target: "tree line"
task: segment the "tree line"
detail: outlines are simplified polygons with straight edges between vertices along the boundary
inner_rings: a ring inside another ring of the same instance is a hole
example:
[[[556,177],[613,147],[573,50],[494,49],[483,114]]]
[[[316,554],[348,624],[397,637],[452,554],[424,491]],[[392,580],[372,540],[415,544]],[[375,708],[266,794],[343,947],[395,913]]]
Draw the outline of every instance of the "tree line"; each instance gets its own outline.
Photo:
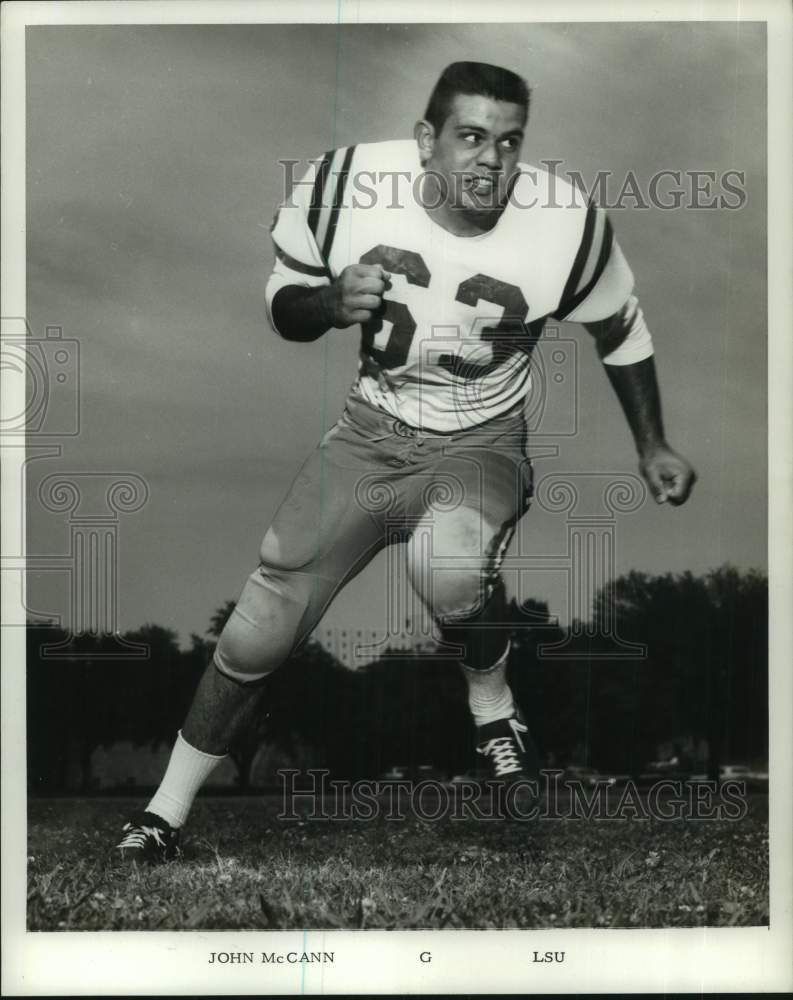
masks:
[[[704,766],[714,778],[723,762],[768,760],[768,583],[763,574],[723,567],[702,576],[629,572],[596,594],[590,620],[562,628],[549,617],[547,604],[536,600],[510,605],[511,645],[507,676],[545,761],[555,766],[577,763],[638,776],[663,743],[698,743],[708,749]],[[423,652],[389,652],[354,671],[343,666],[317,642],[309,641],[267,680],[255,724],[231,750],[242,790],[249,784],[252,761],[263,743],[286,759],[307,760],[341,778],[373,777],[398,764],[417,774],[420,765],[431,764],[441,774],[463,773],[475,767],[473,724],[467,709],[465,683],[455,662]],[[226,601],[213,615],[205,638],[192,634],[189,648],[181,649],[175,631],[152,623],[124,634],[125,641],[148,646],[146,659],[114,659],[119,647],[114,637],[69,636],[55,627],[30,623],[27,630],[27,715],[29,787],[33,793],[60,791],[76,786],[71,776],[77,770],[83,790],[92,786],[91,761],[94,750],[123,741],[154,748],[171,744],[234,602]],[[646,646],[643,656],[636,656],[627,643]],[[60,641],[58,658],[46,655]]]

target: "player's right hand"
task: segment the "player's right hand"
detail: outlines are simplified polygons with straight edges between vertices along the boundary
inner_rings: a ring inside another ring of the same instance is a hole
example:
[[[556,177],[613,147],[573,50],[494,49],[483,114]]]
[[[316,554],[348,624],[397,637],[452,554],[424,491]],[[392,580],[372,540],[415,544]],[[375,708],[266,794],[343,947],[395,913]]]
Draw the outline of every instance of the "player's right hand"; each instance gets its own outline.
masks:
[[[389,285],[390,275],[379,265],[354,264],[345,267],[332,286],[334,293],[334,327],[344,328],[354,324],[367,322],[382,306],[382,295]]]

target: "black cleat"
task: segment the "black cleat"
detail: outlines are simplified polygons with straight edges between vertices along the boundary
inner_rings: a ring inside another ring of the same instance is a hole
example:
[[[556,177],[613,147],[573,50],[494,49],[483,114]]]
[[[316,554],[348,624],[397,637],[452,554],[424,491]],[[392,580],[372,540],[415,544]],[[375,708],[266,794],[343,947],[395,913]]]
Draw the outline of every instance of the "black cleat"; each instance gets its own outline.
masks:
[[[163,819],[155,814],[145,811],[133,817],[122,829],[123,836],[115,849],[120,852],[120,860],[125,863],[158,864],[177,859],[181,853],[179,846],[179,830],[173,828]]]
[[[536,750],[528,733],[528,728],[518,714],[480,726],[478,733],[477,753],[486,759],[489,773],[487,780],[507,786],[518,781],[536,781],[539,776],[539,764]]]

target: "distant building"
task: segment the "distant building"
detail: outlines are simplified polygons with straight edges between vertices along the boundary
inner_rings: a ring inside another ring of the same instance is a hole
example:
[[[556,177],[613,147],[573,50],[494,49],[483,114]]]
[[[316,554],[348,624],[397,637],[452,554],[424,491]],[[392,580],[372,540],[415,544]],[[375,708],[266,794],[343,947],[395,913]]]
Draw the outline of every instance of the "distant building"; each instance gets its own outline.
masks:
[[[388,649],[395,651],[413,652],[425,647],[415,637],[405,634],[394,636],[373,629],[351,628],[339,628],[320,626],[313,632],[313,637],[328,652],[346,667],[354,670],[378,658]]]

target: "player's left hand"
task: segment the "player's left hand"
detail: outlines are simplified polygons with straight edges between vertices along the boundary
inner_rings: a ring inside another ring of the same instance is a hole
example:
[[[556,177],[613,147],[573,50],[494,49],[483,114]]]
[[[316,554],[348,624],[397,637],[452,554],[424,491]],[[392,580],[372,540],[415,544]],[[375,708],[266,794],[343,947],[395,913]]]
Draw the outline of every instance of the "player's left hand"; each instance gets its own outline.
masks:
[[[689,462],[666,445],[659,445],[643,454],[640,463],[640,471],[658,504],[669,502],[676,506],[685,503],[690,494],[697,475]]]

